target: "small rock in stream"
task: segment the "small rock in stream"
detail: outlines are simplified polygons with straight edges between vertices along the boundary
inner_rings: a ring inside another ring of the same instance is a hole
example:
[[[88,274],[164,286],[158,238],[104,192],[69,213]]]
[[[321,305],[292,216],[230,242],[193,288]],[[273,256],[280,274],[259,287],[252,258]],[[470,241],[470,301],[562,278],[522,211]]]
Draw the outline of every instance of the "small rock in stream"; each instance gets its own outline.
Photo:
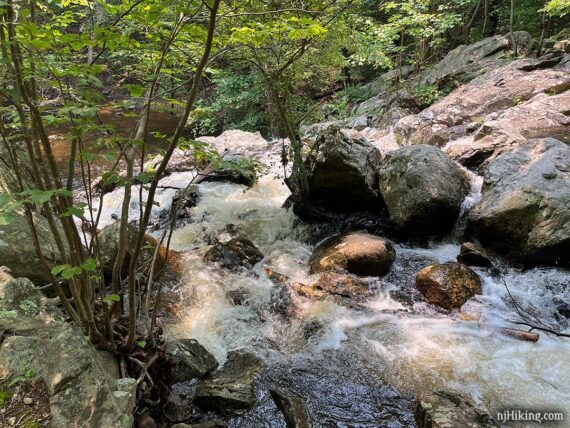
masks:
[[[194,403],[204,410],[213,410],[223,415],[230,416],[241,415],[254,407],[257,401],[256,392],[256,379],[261,367],[261,360],[252,354],[247,353],[231,352],[223,368],[206,379],[198,383],[194,399]]]
[[[416,286],[422,293],[428,302],[449,310],[461,307],[467,300],[476,294],[480,294],[482,291],[480,278],[474,271],[467,266],[460,263],[449,262],[447,263],[427,266],[416,274]]]
[[[209,352],[199,343],[193,339],[182,339],[167,343],[165,347],[165,352],[170,356],[174,363],[174,371],[177,382],[186,382],[196,378],[203,378],[218,367],[218,362],[213,355]]]
[[[468,428],[480,428],[499,427],[500,425],[484,410],[476,407],[471,401],[461,395],[443,391],[425,395],[420,397],[416,403],[414,412],[418,428],[453,428],[457,427]]]
[[[241,237],[236,237],[227,242],[218,242],[212,246],[204,256],[204,260],[208,262],[217,262],[221,266],[233,270],[243,267],[250,268],[257,263],[262,260],[264,256],[249,239]]]
[[[489,267],[493,267],[492,259],[483,247],[475,243],[471,242],[467,242],[462,244],[460,249],[460,253],[457,257],[457,261],[466,265],[472,266]]]
[[[287,428],[311,428],[307,413],[301,397],[288,391],[281,389],[272,389],[270,392],[273,399],[278,408],[283,412],[287,426]]]

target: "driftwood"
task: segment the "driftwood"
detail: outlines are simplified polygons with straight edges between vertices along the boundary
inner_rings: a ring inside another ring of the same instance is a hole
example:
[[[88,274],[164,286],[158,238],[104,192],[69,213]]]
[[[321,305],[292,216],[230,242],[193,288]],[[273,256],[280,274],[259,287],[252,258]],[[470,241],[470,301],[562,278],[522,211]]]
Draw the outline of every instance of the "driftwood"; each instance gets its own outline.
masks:
[[[517,329],[509,328],[500,328],[499,331],[503,334],[521,340],[526,341],[537,342],[539,339],[539,334],[526,331]]]

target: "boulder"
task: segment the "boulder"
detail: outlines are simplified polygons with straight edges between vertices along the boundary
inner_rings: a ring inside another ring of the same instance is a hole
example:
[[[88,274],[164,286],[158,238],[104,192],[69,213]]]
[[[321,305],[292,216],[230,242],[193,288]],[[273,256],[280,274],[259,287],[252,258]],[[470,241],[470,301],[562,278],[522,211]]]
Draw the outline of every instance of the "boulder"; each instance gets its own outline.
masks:
[[[331,237],[322,242],[314,251],[309,261],[311,273],[321,272],[340,268],[357,275],[382,276],[388,272],[396,257],[395,249],[389,240],[362,232],[351,232]]]
[[[416,286],[422,293],[428,302],[449,310],[459,308],[471,297],[482,292],[481,281],[478,275],[467,266],[460,263],[449,262],[447,263],[427,266],[416,274]]]
[[[18,169],[24,182],[24,186],[28,188],[36,188],[33,184],[30,162],[25,148],[18,143],[11,142],[11,147],[14,151],[18,159],[16,159],[14,163],[4,143],[0,142],[0,194],[10,194],[19,192],[20,189],[17,177],[14,171]]]
[[[233,270],[243,267],[250,268],[265,257],[249,239],[241,237],[236,237],[227,242],[218,242],[211,247],[204,256],[205,261],[218,263],[221,266]]]
[[[418,428],[452,428],[456,427],[483,428],[499,427],[500,425],[491,417],[487,411],[477,406],[470,400],[459,394],[443,391],[433,393],[425,394],[418,398],[415,405],[414,412],[415,418]]]
[[[365,281],[358,277],[337,271],[325,271],[311,287],[315,289],[324,291],[330,294],[342,297],[349,298],[365,295],[369,293],[368,285]]]
[[[170,386],[170,393],[168,398],[168,402],[164,405],[163,412],[167,419],[172,423],[181,422],[187,420],[196,413],[196,408],[192,401],[195,395],[196,387],[195,382],[180,382]]]
[[[306,165],[309,176],[309,183],[312,201],[318,205],[334,210],[341,210],[373,205],[378,195],[376,172],[376,168],[380,159],[380,152],[357,132],[344,129],[330,129],[316,139],[312,155],[307,158]],[[290,178],[294,181],[294,176]]]
[[[379,187],[390,217],[390,221],[406,235],[430,235],[446,232],[452,229],[459,215],[462,203],[469,192],[469,182],[464,172],[439,149],[435,147],[424,145],[416,145],[402,148],[389,153],[382,162],[379,169]]]
[[[0,226],[0,266],[7,266],[15,277],[27,277],[38,286],[42,286],[52,282],[50,274],[42,265],[36,254],[35,246],[33,242],[31,230],[26,218],[21,215],[16,215],[14,220],[8,224]],[[34,217],[34,222],[37,230],[42,253],[50,268],[57,264],[61,264],[58,250],[47,220],[38,215]]]
[[[193,339],[182,339],[168,342],[165,347],[166,354],[170,357],[173,362],[175,378],[177,382],[186,382],[195,379],[204,378],[218,367],[218,363],[214,356],[206,350],[203,346]]]
[[[119,248],[120,222],[118,221],[107,226],[100,232],[98,237],[100,246],[103,269],[106,275],[111,275],[115,261],[117,257]],[[167,250],[164,245],[160,245],[155,272],[160,272],[165,266],[167,262],[169,272],[179,274],[182,268],[180,263],[181,257],[179,253],[173,250]],[[140,266],[144,266],[143,274],[149,274],[151,262],[154,256],[155,248],[159,244],[158,240],[149,235],[145,235],[141,253]],[[134,248],[138,231],[138,226],[129,223],[127,232],[128,236],[127,250],[122,268],[122,275],[128,275],[128,268]]]
[[[135,379],[118,379],[118,367],[115,358],[110,354],[96,350],[89,342],[81,330],[66,321],[59,308],[43,297],[39,291],[29,280],[24,278],[14,279],[3,273],[0,284],[0,331],[11,331],[0,344],[0,377],[4,380],[18,376],[30,370],[45,383],[48,391],[52,426],[59,427],[85,426],[119,428],[132,428],[137,383]]]
[[[483,245],[522,262],[531,263],[549,263],[566,265],[570,264],[570,178],[570,146],[554,139],[547,138],[528,141],[511,152],[503,153],[490,162],[486,170],[481,201],[472,208],[468,217],[470,229]]]
[[[448,81],[453,78],[457,79],[468,80],[476,76],[482,72],[500,63],[499,58],[510,45],[509,39],[504,36],[497,35],[483,39],[473,44],[459,46],[451,51],[438,63],[420,78],[420,85],[432,85]]]
[[[217,137],[207,136],[198,137],[196,140],[208,143],[220,153],[229,152],[232,154],[243,153],[245,152],[252,153],[259,150],[265,150],[268,145],[267,141],[263,138],[259,132],[254,133],[240,130],[226,130]]]
[[[251,188],[255,183],[257,178],[257,174],[255,164],[243,156],[230,154],[224,157],[224,167],[214,170],[204,177],[203,181],[220,182],[227,182],[244,185]]]
[[[457,261],[461,263],[469,266],[492,267],[493,265],[492,259],[483,247],[475,243],[471,242],[466,242],[461,245],[460,249],[460,253],[457,257]]]
[[[225,416],[235,416],[243,414],[254,407],[257,402],[256,391],[256,380],[261,367],[261,360],[252,354],[231,352],[223,368],[206,379],[198,383],[194,399],[194,403],[204,410],[213,410]]]

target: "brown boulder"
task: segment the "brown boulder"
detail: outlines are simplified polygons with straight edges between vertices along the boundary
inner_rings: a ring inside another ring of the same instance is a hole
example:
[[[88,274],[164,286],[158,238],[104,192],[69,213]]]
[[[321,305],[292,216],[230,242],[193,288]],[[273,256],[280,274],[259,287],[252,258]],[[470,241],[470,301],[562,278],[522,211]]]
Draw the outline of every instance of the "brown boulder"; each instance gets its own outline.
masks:
[[[478,275],[467,266],[460,263],[449,262],[442,264],[428,266],[416,274],[416,286],[422,293],[428,302],[439,306],[449,310],[460,307],[471,297],[482,292],[481,281]]]
[[[322,274],[312,288],[324,291],[330,294],[348,298],[354,297],[367,294],[369,292],[368,285],[365,281],[360,278],[344,273],[336,271],[327,271]]]
[[[393,246],[389,240],[362,232],[351,232],[345,234],[337,235],[327,239],[318,246],[313,253],[309,261],[311,273],[321,272],[338,268],[344,269],[351,273],[359,275],[382,276],[388,272],[395,259],[396,253]]]

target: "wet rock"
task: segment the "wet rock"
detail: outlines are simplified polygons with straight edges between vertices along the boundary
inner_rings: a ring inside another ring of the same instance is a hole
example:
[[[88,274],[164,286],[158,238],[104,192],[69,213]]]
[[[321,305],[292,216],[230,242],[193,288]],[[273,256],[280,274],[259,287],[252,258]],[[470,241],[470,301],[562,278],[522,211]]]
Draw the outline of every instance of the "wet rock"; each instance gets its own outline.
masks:
[[[176,216],[178,220],[189,219],[191,216],[190,210],[196,206],[199,200],[200,196],[198,186],[192,185],[188,187],[177,191],[172,201],[172,209],[177,206],[177,212]]]
[[[473,207],[468,216],[470,229],[483,245],[524,263],[549,263],[566,265],[570,264],[570,189],[570,149],[568,145],[550,138],[531,140],[511,152],[504,153],[489,163],[485,173],[482,200]]]
[[[389,240],[362,232],[350,232],[345,234],[337,235],[327,239],[318,246],[314,251],[309,261],[310,267],[312,273],[341,268],[358,275],[383,276],[388,272],[395,259],[396,253],[392,244]]]
[[[459,215],[462,203],[469,191],[468,179],[462,170],[441,151],[435,147],[424,145],[416,145],[402,148],[388,154],[381,164],[379,170],[379,184],[381,193],[388,210],[391,222],[405,235],[414,236],[422,236],[441,233],[451,230]]]
[[[460,253],[457,257],[457,261],[463,264],[470,266],[492,267],[493,265],[492,259],[482,246],[472,242],[467,242],[462,244],[460,249]]]
[[[213,371],[218,367],[218,363],[214,356],[207,351],[203,346],[193,339],[182,339],[168,342],[165,347],[166,354],[170,356],[174,363],[175,378],[177,382],[185,382],[197,378],[203,378]]]
[[[416,402],[414,412],[418,428],[448,428],[463,427],[480,428],[499,427],[500,425],[484,410],[475,406],[471,401],[459,394],[441,391],[421,396]]]
[[[62,427],[81,426],[96,426],[114,428],[131,428],[133,424],[133,414],[136,390],[136,379],[117,379],[118,367],[115,359],[111,354],[98,352],[86,339],[83,331],[65,321],[65,317],[57,307],[42,296],[39,290],[26,278],[14,279],[3,273],[0,283],[0,313],[11,315],[0,317],[0,331],[10,331],[12,335],[5,337],[1,344],[0,361],[0,371],[9,377],[18,376],[31,369],[45,384],[48,390],[52,426]]]
[[[51,275],[42,265],[36,254],[35,246],[34,246],[30,227],[25,217],[15,213],[15,220],[8,224],[0,226],[0,266],[5,266],[10,269],[13,276],[18,277],[27,277],[38,286],[42,286],[51,283]],[[59,253],[47,220],[40,216],[34,216],[34,222],[38,233],[41,250],[50,268],[57,264],[60,264]]]
[[[195,382],[175,383],[170,389],[170,394],[167,402],[163,409],[163,412],[166,418],[171,422],[180,422],[188,419],[194,415],[196,409],[192,402],[195,395],[196,389]]]
[[[261,360],[252,354],[246,354],[237,352],[233,352],[228,355],[228,358],[222,369],[210,376],[209,378],[198,383],[195,396],[194,401],[199,407],[205,410],[213,410],[223,415],[232,416],[236,416],[244,413],[254,407],[257,401],[256,392],[256,381],[257,375],[261,368]]]
[[[119,251],[120,222],[117,221],[103,229],[99,234],[99,242],[103,269],[106,275],[112,275],[113,267]],[[181,267],[180,263],[181,257],[179,253],[173,250],[166,250],[165,245],[160,245],[155,272],[160,272],[167,264],[169,273],[176,274],[180,272]],[[146,275],[150,273],[150,267],[158,241],[150,235],[146,234],[142,246],[139,266],[146,266],[142,273]],[[128,268],[137,238],[138,226],[133,224],[129,224],[127,229],[128,241],[125,257],[122,268],[122,275],[128,275]]]
[[[224,158],[224,167],[213,171],[204,178],[204,181],[223,182],[227,182],[244,185],[251,188],[255,183],[257,178],[257,173],[255,168],[255,164],[251,162],[246,158],[240,155],[226,155]]]
[[[373,204],[378,195],[376,175],[376,168],[380,159],[380,152],[357,132],[344,129],[332,129],[317,137],[312,154],[305,163],[309,174],[309,183],[312,201],[316,204],[335,211],[350,210],[360,207]],[[291,180],[295,181],[295,176],[291,176]]]
[[[428,302],[449,310],[461,307],[467,300],[476,294],[481,294],[482,290],[480,277],[467,266],[459,263],[449,262],[447,263],[427,266],[416,274],[416,286],[422,293]]]
[[[365,295],[369,293],[368,284],[359,277],[336,271],[325,271],[312,287],[319,290],[322,290],[330,294],[348,298]]]
[[[282,389],[272,389],[270,392],[273,399],[276,405],[284,413],[287,428],[311,428],[311,424],[308,417],[305,407],[302,400],[298,395]]]
[[[220,266],[233,270],[243,267],[250,268],[257,263],[262,260],[264,256],[249,239],[241,237],[236,237],[227,242],[219,242],[213,245],[204,256],[204,261],[219,263]]]

